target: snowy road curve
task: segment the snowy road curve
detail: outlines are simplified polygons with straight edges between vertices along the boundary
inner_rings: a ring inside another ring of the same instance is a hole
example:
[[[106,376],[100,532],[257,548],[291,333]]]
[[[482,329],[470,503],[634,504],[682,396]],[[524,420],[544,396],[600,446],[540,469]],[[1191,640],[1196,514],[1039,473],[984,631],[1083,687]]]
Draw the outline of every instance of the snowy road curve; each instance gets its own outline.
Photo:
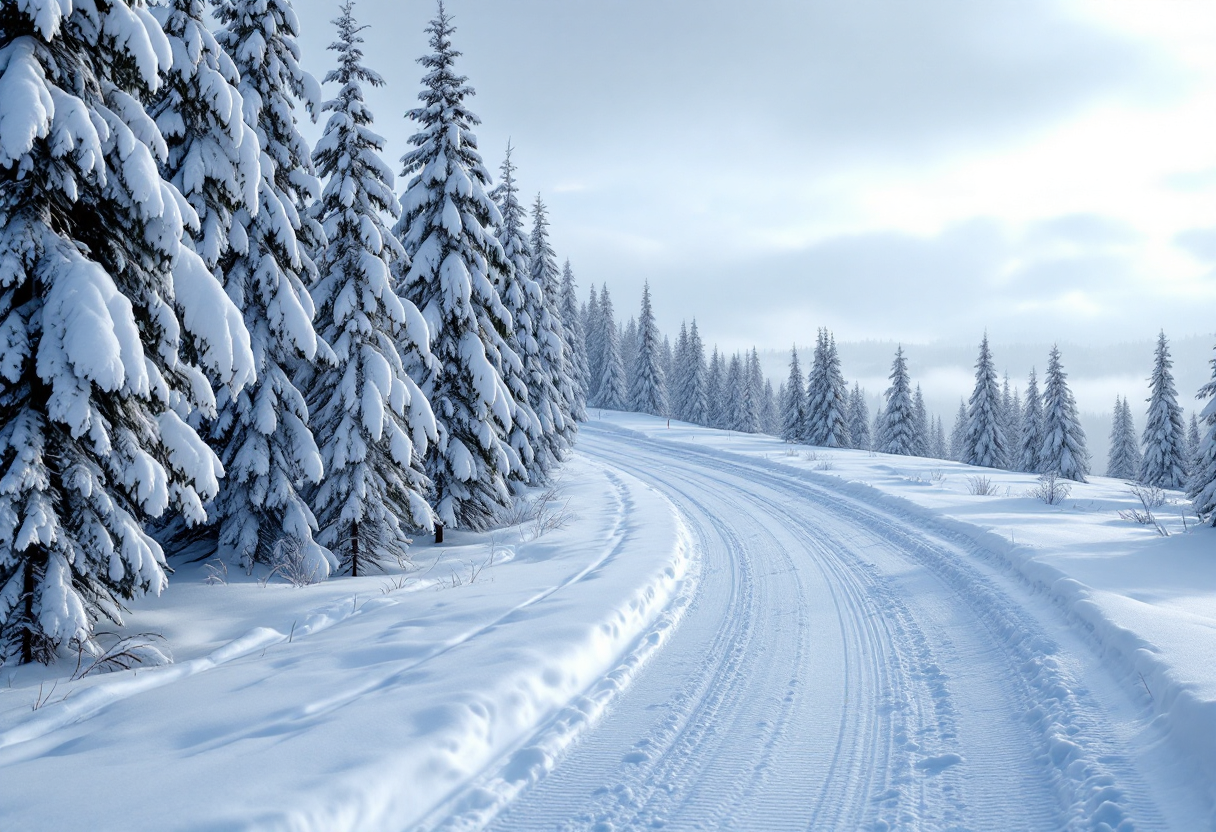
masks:
[[[1117,688],[1084,640],[1046,603],[1033,599],[947,532],[903,521],[890,510],[838,494],[829,485],[753,463],[641,438],[593,422],[580,436],[580,450],[597,462],[639,478],[670,498],[684,516],[701,551],[702,575],[680,627],[605,715],[547,776],[508,805],[489,826],[492,830],[761,829],[787,830],[988,829],[1195,829],[1207,819],[1199,797],[1179,791],[1148,763],[1143,725],[1132,695]],[[438,827],[462,825],[455,816]]]

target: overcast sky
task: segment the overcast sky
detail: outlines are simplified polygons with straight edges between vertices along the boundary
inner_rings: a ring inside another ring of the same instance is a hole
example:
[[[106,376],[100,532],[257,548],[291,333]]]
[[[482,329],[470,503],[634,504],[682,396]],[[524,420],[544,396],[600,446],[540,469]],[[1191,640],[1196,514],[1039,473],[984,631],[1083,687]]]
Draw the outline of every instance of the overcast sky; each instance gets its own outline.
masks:
[[[985,328],[995,342],[1060,340],[1106,342],[1212,333],[1216,323],[1216,2],[975,0],[730,2],[715,0],[450,0],[461,70],[475,89],[481,151],[495,176],[509,136],[525,193],[542,192],[551,209],[553,244],[572,263],[581,287],[608,282],[619,314],[635,313],[643,280],[649,278],[662,328],[673,332],[684,318],[696,317],[707,339],[728,348],[812,343],[816,326],[831,327],[839,340],[978,341]],[[367,61],[389,84],[369,97],[395,167],[413,130],[402,114],[417,101],[431,1],[357,0],[355,15],[367,24]],[[334,2],[296,0],[303,27],[304,64],[320,79],[332,64]]]

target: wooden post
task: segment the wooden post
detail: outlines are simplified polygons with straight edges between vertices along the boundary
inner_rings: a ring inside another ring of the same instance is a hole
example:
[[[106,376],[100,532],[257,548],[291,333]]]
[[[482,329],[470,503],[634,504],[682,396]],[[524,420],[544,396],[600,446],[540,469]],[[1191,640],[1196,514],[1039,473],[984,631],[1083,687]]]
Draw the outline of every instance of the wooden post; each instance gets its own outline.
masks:
[[[440,544],[444,542],[444,527],[442,523],[435,523],[435,543]]]

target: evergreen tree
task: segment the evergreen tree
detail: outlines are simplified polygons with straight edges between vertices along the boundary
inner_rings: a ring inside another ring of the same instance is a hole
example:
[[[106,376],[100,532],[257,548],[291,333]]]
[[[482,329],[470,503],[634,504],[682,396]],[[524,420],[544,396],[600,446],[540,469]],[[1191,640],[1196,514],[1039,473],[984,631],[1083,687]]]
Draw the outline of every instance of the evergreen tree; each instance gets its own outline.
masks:
[[[761,432],[763,413],[764,379],[760,366],[757,352],[754,347],[750,353],[745,353],[743,371],[743,391],[739,430],[749,433]]]
[[[1049,358],[1043,398],[1044,411],[1043,426],[1043,443],[1040,453],[1041,471],[1053,472],[1067,479],[1084,482],[1089,470],[1089,456],[1085,443],[1085,436],[1078,419],[1075,401],[1066,381],[1067,376],[1062,367],[1058,347],[1053,346]]]
[[[424,469],[433,481],[439,527],[450,526],[480,530],[490,527],[511,501],[506,481],[512,470],[513,452],[507,442],[514,404],[500,374],[511,318],[494,288],[494,274],[513,268],[491,228],[502,224],[502,216],[485,190],[490,178],[482,162],[472,128],[480,121],[464,102],[474,92],[453,69],[459,53],[452,47],[452,21],[441,2],[427,29],[432,53],[418,59],[426,71],[419,99],[423,105],[406,113],[419,129],[410,139],[414,148],[403,157],[403,176],[412,176],[401,200],[402,213],[395,230],[411,260],[399,281],[400,292],[421,311],[430,335],[433,361],[425,371],[423,389],[438,422],[438,439],[427,446]],[[544,256],[533,238],[533,261]]]
[[[336,99],[325,102],[322,109],[332,113],[314,153],[319,172],[328,180],[315,212],[329,242],[318,258],[319,279],[314,291],[322,337],[331,345],[338,359],[319,373],[310,393],[319,432],[327,438],[322,448],[326,474],[316,498],[321,543],[340,559],[341,568],[356,576],[404,553],[410,543],[407,529],[433,529],[433,517],[425,496],[431,486],[421,469],[421,456],[438,436],[431,407],[402,364],[400,345],[426,358],[425,326],[416,308],[393,292],[391,268],[405,254],[381,217],[399,215],[392,171],[380,157],[384,142],[371,131],[372,116],[363,99],[362,85],[382,86],[382,77],[362,65],[360,28],[353,19],[353,1],[346,0],[336,21],[338,39],[330,48],[338,53],[338,66],[324,80],[341,85]]]
[[[565,353],[568,357],[568,371],[570,379],[570,390],[569,411],[571,416],[567,438],[568,446],[573,448],[578,422],[587,420],[586,407],[589,378],[588,362],[585,348],[586,338],[582,326],[577,297],[577,286],[569,259],[564,262],[561,293],[560,321],[564,327],[565,339]]]
[[[885,435],[886,423],[884,402],[880,400],[873,419],[871,433],[872,437],[871,444],[871,449],[878,453],[885,444]]]
[[[948,452],[947,441],[943,423],[939,415],[934,418],[934,427],[932,433],[932,439],[929,456],[944,460],[948,458]]]
[[[727,415],[725,397],[725,370],[724,363],[716,345],[713,349],[707,376],[708,426],[719,429],[726,429]]]
[[[986,333],[981,343],[979,356],[976,365],[976,383],[968,407],[967,415],[968,421],[962,461],[968,464],[993,468],[1001,468],[1005,466],[1008,453],[1007,439],[1001,424],[1002,397],[988,344]]]
[[[512,268],[504,272],[496,272],[496,287],[514,326],[505,336],[511,352],[519,358],[519,364],[509,361],[503,364],[504,380],[515,404],[508,441],[524,470],[515,472],[515,481],[535,485],[544,482],[557,463],[553,450],[557,425],[560,421],[558,395],[546,366],[537,331],[537,323],[544,315],[542,292],[531,276],[531,253],[524,231],[525,211],[519,200],[514,176],[516,168],[511,159],[512,148],[509,143],[501,168],[502,182],[489,192],[503,218],[496,235]]]
[[[818,331],[812,369],[809,374],[806,395],[806,406],[805,439],[810,444],[828,448],[847,447],[849,443],[847,421],[847,389],[841,373],[839,357],[834,342],[827,329],[823,328]]]
[[[917,384],[913,398],[913,415],[915,455],[925,457],[930,456],[930,423],[921,387]]]
[[[1035,370],[1032,368],[1029,378],[1026,399],[1021,421],[1017,456],[1017,460],[1014,466],[1017,470],[1029,473],[1039,473],[1043,471],[1041,456],[1044,438],[1043,429],[1043,413],[1042,400],[1039,392]]]
[[[1182,411],[1177,402],[1177,395],[1171,370],[1172,362],[1170,358],[1167,340],[1162,330],[1159,335],[1156,351],[1154,371],[1150,379],[1151,396],[1142,440],[1144,449],[1139,476],[1140,481],[1148,485],[1174,489],[1186,487],[1188,458]]]
[[[1106,476],[1126,480],[1136,480],[1139,475],[1141,459],[1139,445],[1129,404],[1117,396],[1110,437],[1111,447]]]
[[[1187,448],[1188,470],[1192,472],[1198,470],[1198,464],[1200,456],[1201,446],[1201,440],[1197,416],[1192,412],[1188,428],[1187,439]]]
[[[770,435],[777,435],[781,425],[780,415],[776,397],[770,380],[766,378],[764,384],[763,402],[761,412],[761,431]]]
[[[626,378],[627,388],[633,384],[632,373],[637,361],[639,341],[638,336],[638,326],[636,318],[631,317],[627,323],[620,331],[621,348],[622,360],[626,369]]]
[[[1020,429],[1020,407],[1015,408],[1014,397],[1008,372],[1006,370],[1000,392],[999,405],[997,413],[1002,434],[1006,441],[1006,451],[999,467],[1004,468],[1012,468],[1012,457]]]
[[[746,387],[745,372],[740,354],[736,352],[730,359],[725,375],[723,390],[725,400],[724,411],[725,429],[740,432],[747,432],[747,420],[743,401]]]
[[[960,403],[949,441],[949,459],[956,461],[963,461],[966,447],[967,428],[968,423],[966,402],[960,398]]]
[[[686,405],[685,419],[693,424],[708,425],[709,421],[708,375],[703,346],[695,318],[690,329],[686,360],[681,381],[684,385],[684,398]]]
[[[299,66],[298,21],[289,0],[226,0],[217,5],[216,15],[222,26],[216,40],[234,60],[247,123],[251,125],[264,159],[255,182],[256,206],[236,206],[231,216],[230,249],[218,244],[219,266],[226,291],[240,309],[252,340],[258,381],[235,396],[220,390],[219,415],[209,433],[227,472],[212,512],[222,558],[245,564],[270,561],[280,540],[308,554],[319,578],[325,575],[330,564],[312,544],[317,522],[302,490],[319,483],[323,473],[322,458],[313,435],[303,381],[334,355],[314,330],[315,305],[308,289],[318,278],[311,254],[325,247],[324,232],[308,210],[320,191],[309,147],[299,129],[294,115],[302,103],[311,112],[321,93],[314,79]],[[222,225],[224,216],[217,190],[203,185],[199,198],[213,203],[213,222]],[[165,111],[164,120],[174,122],[173,112]],[[249,43],[262,43],[262,49],[247,49]],[[182,177],[192,179],[189,162]]]
[[[667,415],[668,403],[665,377],[660,362],[660,344],[658,330],[652,310],[648,282],[644,286],[641,310],[638,326],[638,345],[637,354],[629,382],[629,406],[632,411],[663,417]]]
[[[869,414],[864,392],[856,382],[854,388],[850,396],[848,418],[849,433],[852,447],[863,450],[869,450],[871,446],[871,436]]]
[[[1210,363],[1212,370],[1212,379],[1198,390],[1197,399],[1209,399],[1199,414],[1201,435],[1198,461],[1191,475],[1188,491],[1195,512],[1210,524],[1216,526],[1216,359],[1212,359]]]
[[[685,394],[686,379],[684,371],[687,362],[688,340],[688,331],[686,322],[681,321],[680,332],[673,350],[672,371],[667,374],[670,396],[669,407],[672,418],[687,421],[685,414],[686,408],[684,400]]]
[[[885,393],[886,402],[883,412],[882,445],[875,449],[889,454],[911,455],[915,452],[914,445],[914,411],[909,377],[901,345],[897,350],[890,377],[892,383]]]
[[[588,384],[587,397],[589,405],[595,399],[603,373],[603,335],[600,323],[600,304],[594,284],[591,284],[589,294],[589,299],[586,306],[586,313],[583,318],[588,368]]]
[[[618,329],[615,320],[614,311],[606,283],[601,293],[599,319],[600,332],[597,340],[602,346],[603,352],[602,377],[599,382],[595,399],[590,403],[593,407],[622,411],[626,409],[628,401],[625,372],[621,352]]]
[[[803,435],[803,429],[806,422],[806,414],[805,395],[803,390],[802,375],[796,344],[791,350],[790,373],[784,388],[784,396],[782,401],[781,430],[781,438],[788,442],[801,442]]]
[[[562,320],[562,308],[564,301],[555,253],[549,242],[547,209],[538,193],[532,208],[533,225],[530,240],[531,262],[531,276],[540,293],[541,305],[538,315],[537,339],[540,345],[542,362],[551,387],[556,391],[552,416],[553,431],[546,436],[547,455],[556,460],[565,459],[573,445],[576,430],[574,408],[578,402],[578,394],[575,389],[574,366],[569,350],[571,343]]]
[[[662,340],[660,352],[660,365],[663,371],[665,378],[671,383],[674,378],[674,352],[668,336],[664,335]],[[669,389],[669,400],[671,391]]]
[[[6,2],[0,16],[0,363],[0,661],[52,661],[61,645],[95,651],[94,626],[101,617],[120,622],[123,601],[167,586],[164,554],[142,524],[171,511],[192,525],[206,520],[203,504],[215,496],[223,470],[216,456],[182,417],[186,413],[215,416],[214,392],[205,372],[233,391],[254,380],[253,354],[240,315],[183,233],[201,234],[194,209],[157,169],[169,159],[167,144],[140,102],[151,100],[171,59],[169,43],[141,0],[98,3]]]

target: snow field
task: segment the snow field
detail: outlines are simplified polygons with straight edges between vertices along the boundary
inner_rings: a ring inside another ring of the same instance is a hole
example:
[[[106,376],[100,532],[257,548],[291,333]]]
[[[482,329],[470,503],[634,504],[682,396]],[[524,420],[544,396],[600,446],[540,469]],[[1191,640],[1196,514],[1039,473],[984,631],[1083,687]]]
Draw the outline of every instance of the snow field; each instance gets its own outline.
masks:
[[[447,828],[476,827],[503,802],[543,773],[665,639],[693,591],[686,529],[668,501],[634,479],[577,459],[563,469],[563,498],[578,509],[578,519],[534,539],[526,524],[490,535],[451,533],[450,546],[414,545],[415,572],[329,581],[301,589],[230,574],[228,585],[206,586],[201,566],[183,564],[163,598],[140,601],[123,632],[160,631],[177,664],[59,681],[47,704],[32,710],[39,688],[72,668],[26,666],[7,672],[0,688],[0,798],[5,830],[142,829],[397,830],[446,822]]]
[[[1216,619],[1216,559],[1212,555],[1214,530],[1197,525],[1181,493],[1171,492],[1156,517],[1169,536],[1118,517],[1117,510],[1141,507],[1124,483],[1095,476],[1088,484],[1073,484],[1070,498],[1053,507],[1026,494],[1038,481],[1031,475],[966,466],[940,460],[791,445],[767,436],[731,434],[629,414],[596,413],[608,427],[710,454],[784,474],[868,509],[878,508],[898,526],[922,528],[964,554],[961,558],[934,556],[928,566],[957,588],[962,599],[982,598],[960,567],[970,566],[1015,579],[1029,592],[1025,602],[1046,601],[1088,645],[1085,651],[1117,679],[1120,688],[1136,706],[1119,728],[1186,782],[1198,784],[1208,803],[1209,825],[1216,826]],[[1037,644],[1018,608],[984,602],[977,608],[1015,654],[1024,654],[1024,683],[1039,691],[1046,706],[1030,714],[1048,738],[1048,763],[1057,773],[1059,787],[1075,794],[1076,819],[1109,822],[1121,803],[1101,755],[1088,759],[1070,738],[1088,717],[1068,713],[1081,691],[1057,683],[1062,678],[1083,676],[1087,669],[1059,666],[1053,636]],[[987,477],[995,495],[973,496],[969,477]]]

